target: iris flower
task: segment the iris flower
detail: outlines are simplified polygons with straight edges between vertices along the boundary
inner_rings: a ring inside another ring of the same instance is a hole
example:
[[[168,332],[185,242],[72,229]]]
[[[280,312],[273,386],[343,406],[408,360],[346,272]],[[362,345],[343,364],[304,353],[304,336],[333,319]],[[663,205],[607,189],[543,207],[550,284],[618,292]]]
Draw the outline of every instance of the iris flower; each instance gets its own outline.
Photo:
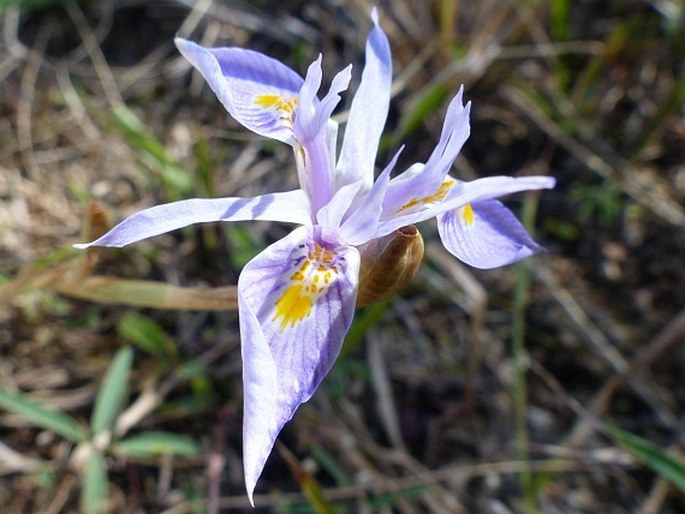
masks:
[[[365,64],[358,89],[352,101],[340,153],[336,161],[338,124],[330,118],[350,80],[351,65],[336,75],[323,99],[316,97],[322,81],[321,55],[310,65],[304,78],[280,62],[258,52],[239,48],[205,48],[182,38],[174,40],[181,53],[202,75],[228,112],[240,123],[257,134],[290,144],[294,151],[300,189],[245,198],[190,199],[152,207],[130,216],[97,240],[76,247],[83,248],[93,245],[120,247],[196,223],[222,221],[271,220],[300,226],[258,254],[243,268],[238,281],[239,320],[242,345],[244,397],[243,452],[246,489],[250,499],[279,432],[301,403],[308,401],[334,363],[353,318],[359,287],[360,253],[367,244],[411,225],[437,216],[439,235],[446,249],[462,261],[478,268],[493,268],[530,256],[540,248],[506,207],[494,198],[519,191],[552,188],[553,178],[496,176],[465,182],[447,175],[469,133],[470,103],[463,105],[461,88],[449,105],[438,144],[425,163],[418,163],[391,177],[399,151],[374,181],[374,166],[381,134],[387,115],[391,89],[391,52],[375,9],[372,13],[373,26],[366,43]]]

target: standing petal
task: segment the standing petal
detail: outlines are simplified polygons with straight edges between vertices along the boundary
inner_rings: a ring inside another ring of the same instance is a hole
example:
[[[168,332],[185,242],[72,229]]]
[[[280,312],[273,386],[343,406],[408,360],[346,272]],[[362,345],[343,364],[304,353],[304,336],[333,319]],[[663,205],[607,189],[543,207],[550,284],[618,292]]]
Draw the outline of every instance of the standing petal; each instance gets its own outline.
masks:
[[[269,194],[246,198],[233,197],[210,199],[191,199],[155,206],[138,212],[125,219],[105,234],[93,242],[73,245],[81,249],[94,246],[122,247],[138,241],[198,223],[221,221],[263,220],[306,224],[310,222],[307,197],[301,189],[288,192]]]
[[[358,252],[354,247],[325,245],[309,228],[301,227],[266,249],[246,265],[239,278],[238,292],[243,361],[244,401],[243,452],[246,487],[251,501],[255,485],[280,430],[291,417],[299,405],[310,398],[336,359],[353,316],[357,292],[360,261]]]
[[[337,187],[362,180],[366,189],[370,188],[373,181],[375,160],[382,131],[386,121],[390,99],[392,75],[392,60],[388,39],[379,25],[377,9],[372,10],[373,28],[368,37],[366,45],[366,61],[360,84],[352,102],[339,161],[336,182]]]
[[[532,255],[540,250],[540,246],[536,244],[510,210],[497,200],[487,200],[473,205],[469,204],[438,216],[438,230],[442,241],[447,250],[463,262],[477,268],[490,269],[512,263]]]
[[[329,91],[322,101],[318,101],[316,94],[320,86],[322,74],[321,65],[321,55],[309,66],[303,87],[300,92],[298,113],[295,121],[294,132],[296,141],[295,155],[300,185],[308,195],[313,216],[330,201],[334,192],[332,178],[332,173],[334,162],[334,146],[331,137],[337,134],[337,127],[330,119],[330,115],[340,99],[339,93],[347,87],[350,77],[350,66],[334,76]]]
[[[394,178],[389,187],[388,195],[384,204],[384,209],[389,212],[400,208],[407,197],[423,197],[432,195],[441,186],[458,154],[470,133],[469,117],[470,111],[470,102],[465,105],[462,104],[463,92],[463,86],[449,105],[443,125],[440,140],[425,165],[418,163],[412,166],[408,170]]]
[[[258,52],[237,48],[205,48],[193,42],[177,37],[175,43],[181,53],[203,76],[211,88],[231,115],[244,126],[258,134],[293,144],[293,126],[298,100],[298,95],[304,81],[298,74],[278,61]]]

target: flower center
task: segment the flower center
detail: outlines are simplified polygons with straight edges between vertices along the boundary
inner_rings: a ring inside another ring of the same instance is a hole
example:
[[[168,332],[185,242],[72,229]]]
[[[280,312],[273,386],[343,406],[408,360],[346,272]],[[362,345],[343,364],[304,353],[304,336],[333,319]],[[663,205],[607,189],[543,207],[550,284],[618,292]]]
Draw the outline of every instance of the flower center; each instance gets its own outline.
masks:
[[[308,315],[319,298],[337,279],[340,272],[338,268],[338,261],[343,258],[338,256],[315,241],[312,248],[305,244],[300,245],[298,254],[294,257],[292,265],[293,271],[283,292],[275,304],[275,313],[272,321],[280,321],[280,330],[294,326]]]

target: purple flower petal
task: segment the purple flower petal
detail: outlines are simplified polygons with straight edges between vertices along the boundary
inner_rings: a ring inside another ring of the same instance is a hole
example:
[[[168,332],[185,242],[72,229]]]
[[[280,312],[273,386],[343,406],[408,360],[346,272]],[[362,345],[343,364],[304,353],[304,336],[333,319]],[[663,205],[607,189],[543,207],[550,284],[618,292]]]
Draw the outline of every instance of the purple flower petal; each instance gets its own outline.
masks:
[[[246,127],[258,134],[292,144],[293,132],[292,127],[297,107],[297,99],[303,80],[299,75],[283,64],[276,60],[257,52],[238,48],[205,48],[193,42],[177,37],[175,43],[181,53],[203,76],[220,101],[234,118]]]
[[[352,102],[338,165],[338,173],[335,185],[340,186],[362,180],[366,189],[370,188],[373,181],[375,160],[382,131],[386,121],[390,98],[392,75],[392,60],[388,39],[379,25],[377,9],[373,8],[372,15],[374,26],[368,37],[366,45],[366,61],[359,86]]]
[[[122,247],[141,240],[197,223],[222,221],[264,220],[287,222],[306,225],[311,223],[307,198],[301,189],[288,192],[267,194],[249,198],[240,198],[236,197],[209,199],[191,199],[155,206],[136,213],[125,219],[105,234],[93,242],[73,245],[81,249],[94,246]]]
[[[376,237],[381,216],[383,211],[382,204],[390,181],[389,177],[404,147],[401,147],[367,192],[352,203],[349,216],[344,221],[340,228],[340,234],[346,243],[357,246],[363,244]]]
[[[312,212],[316,213],[330,201],[334,194],[332,178],[335,155],[335,142],[331,138],[337,135],[337,126],[329,117],[340,99],[339,93],[347,87],[350,77],[350,67],[347,68],[336,75],[326,96],[319,103],[316,94],[321,82],[321,56],[309,66],[304,85],[300,92],[300,103],[294,129],[296,142],[295,153],[299,181],[309,198]]]
[[[469,118],[470,110],[470,102],[462,106],[463,86],[449,105],[439,141],[425,165],[416,164],[392,180],[384,206],[385,211],[393,211],[400,208],[413,198],[419,198],[432,195],[441,185],[463,145],[469,136],[470,132]]]
[[[530,256],[539,251],[540,247],[530,237],[524,228],[509,209],[496,200],[487,200],[450,211],[438,216],[438,231],[445,248],[456,257],[467,264],[482,269],[489,269],[509,264]]]
[[[360,260],[357,249],[347,246],[329,246],[321,242],[319,235],[304,227],[300,227],[262,252],[245,266],[238,281],[238,292],[243,361],[244,401],[243,454],[246,488],[251,501],[255,485],[281,428],[290,419],[299,405],[310,398],[336,359],[353,316],[357,291]]]
[[[425,197],[401,198],[405,203],[397,210],[383,213],[383,217],[380,223],[377,238],[385,235],[403,226],[418,223],[457,208],[514,193],[529,190],[549,189],[555,186],[555,179],[551,177],[541,176],[513,177],[509,176],[493,176],[466,182],[457,181],[448,176],[440,187],[430,195]],[[389,198],[393,204],[401,204],[398,198]],[[388,189],[388,196],[395,192]]]

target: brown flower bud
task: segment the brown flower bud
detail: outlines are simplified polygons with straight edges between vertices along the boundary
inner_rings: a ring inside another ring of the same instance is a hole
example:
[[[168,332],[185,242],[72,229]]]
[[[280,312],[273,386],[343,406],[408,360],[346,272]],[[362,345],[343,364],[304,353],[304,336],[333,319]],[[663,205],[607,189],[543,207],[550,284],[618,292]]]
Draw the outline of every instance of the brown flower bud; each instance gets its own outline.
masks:
[[[400,291],[409,283],[416,273],[421,262],[424,252],[424,246],[422,236],[414,225],[407,225],[380,239],[373,240],[359,247],[361,259],[359,292],[357,298],[357,307],[362,307],[388,298]]]

